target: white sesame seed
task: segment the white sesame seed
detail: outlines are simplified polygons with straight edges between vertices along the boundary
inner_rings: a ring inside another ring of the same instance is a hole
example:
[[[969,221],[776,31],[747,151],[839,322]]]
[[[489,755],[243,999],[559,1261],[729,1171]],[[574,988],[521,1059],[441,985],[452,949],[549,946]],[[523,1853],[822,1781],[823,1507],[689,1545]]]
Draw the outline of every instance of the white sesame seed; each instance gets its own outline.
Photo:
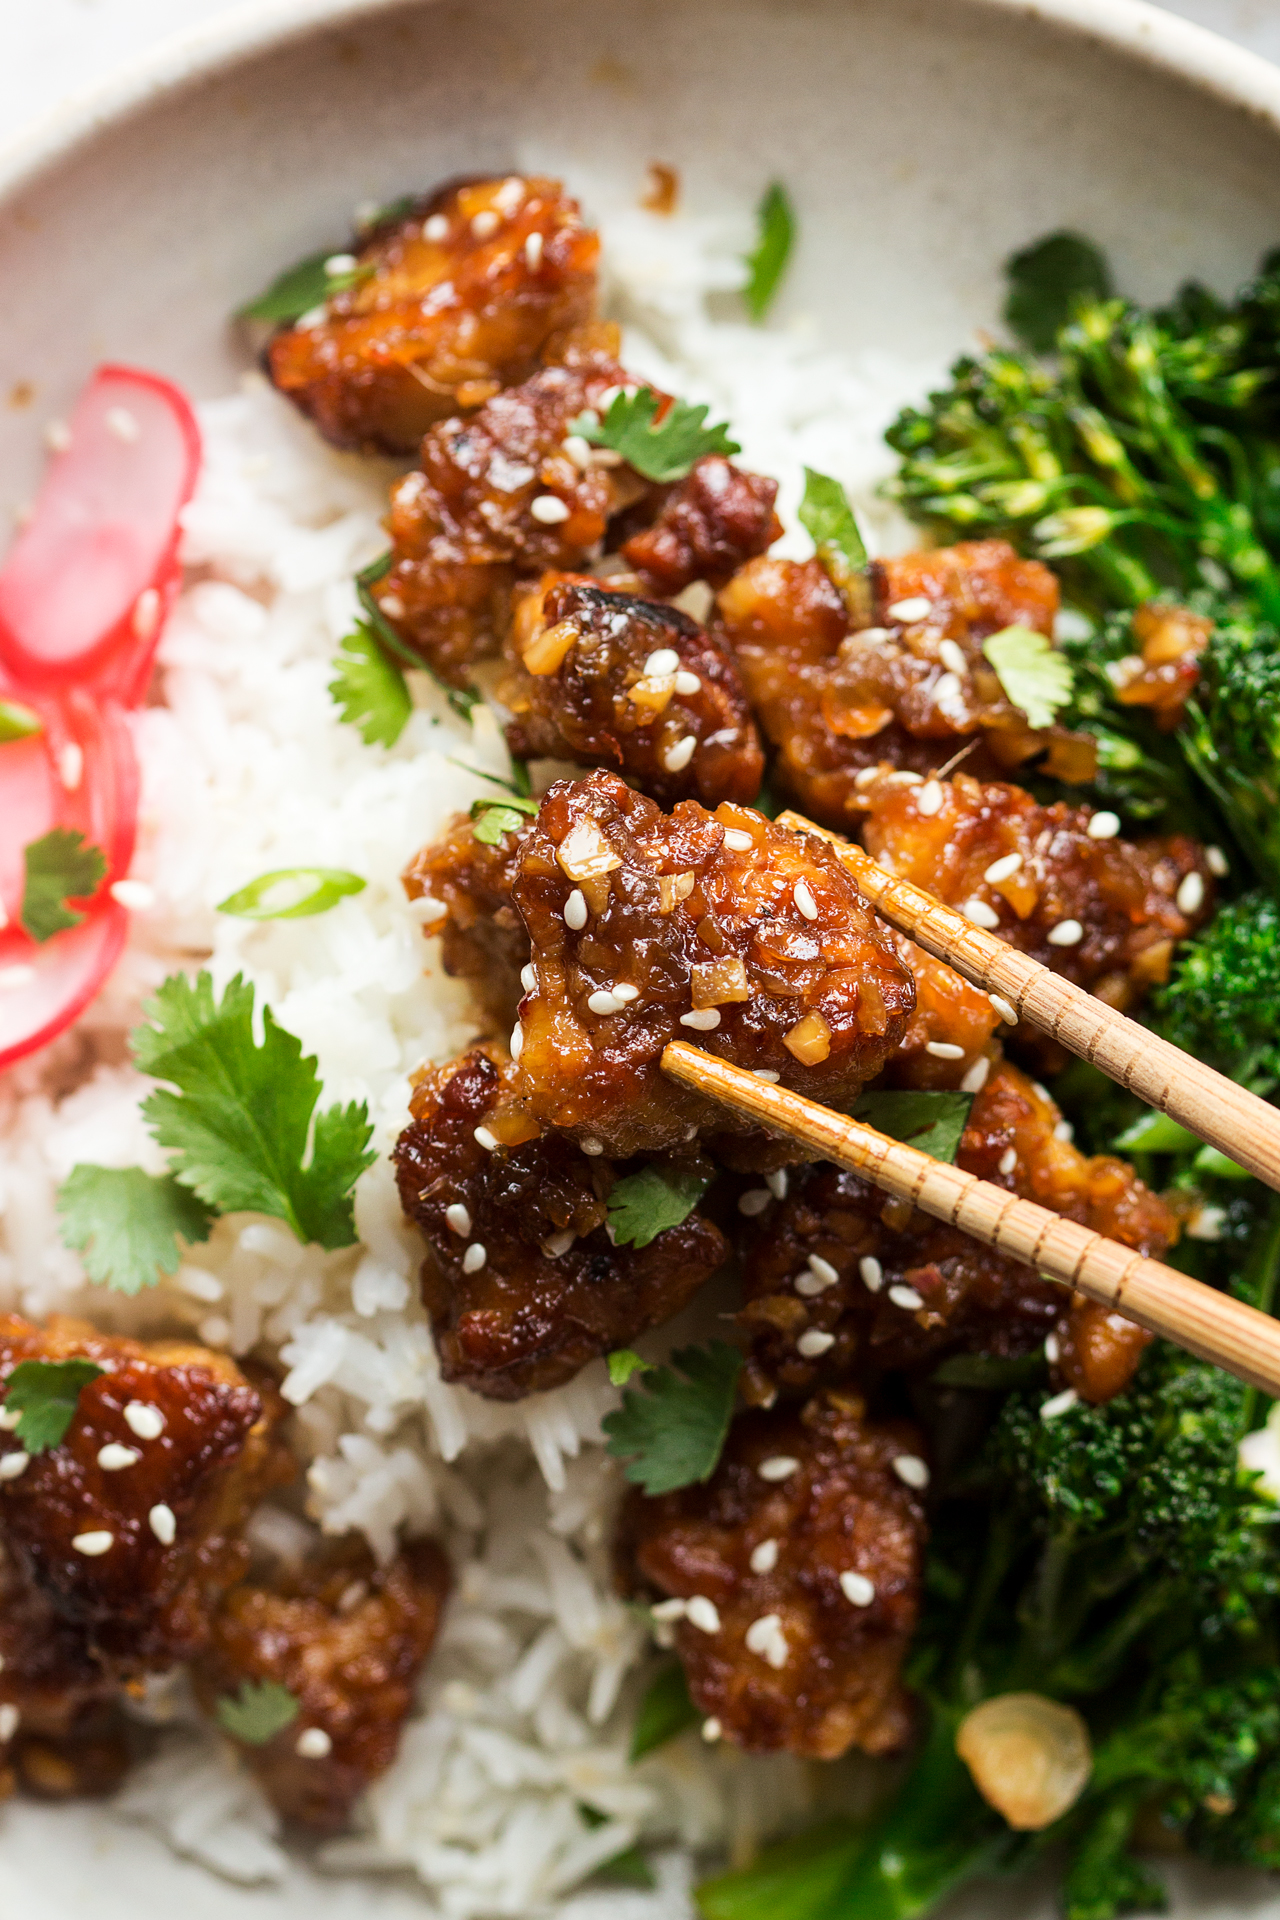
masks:
[[[537,976],[533,964],[529,963],[523,967],[520,975],[522,988],[526,994],[535,993],[537,986]]]
[[[1068,1388],[1045,1402],[1039,1410],[1042,1421],[1051,1421],[1071,1410],[1078,1402],[1079,1396],[1075,1389]]]
[[[581,471],[587,471],[592,464],[592,447],[586,439],[579,435],[568,435],[562,443],[561,451],[568,460]]]
[[[724,836],[724,845],[732,851],[743,852],[750,851],[754,844],[751,834],[742,829],[726,829]]]
[[[99,1557],[107,1553],[114,1544],[114,1534],[107,1530],[90,1530],[72,1537],[71,1545],[76,1551],[88,1557]]]
[[[672,1622],[686,1617],[687,1601],[682,1597],[674,1597],[651,1605],[650,1612],[653,1619],[660,1622]]]
[[[653,651],[648,657],[644,665],[643,672],[645,678],[662,678],[676,674],[680,667],[680,656],[673,648],[660,648]]]
[[[1003,1153],[998,1164],[998,1171],[1003,1176],[1008,1176],[1015,1170],[1018,1160],[1017,1148],[1011,1145]]]
[[[166,1503],[161,1502],[151,1507],[148,1516],[148,1523],[153,1534],[160,1543],[167,1546],[173,1544],[177,1528],[176,1517],[171,1507]]]
[[[379,603],[383,612],[392,620],[404,619],[407,610],[406,604],[401,596],[393,592],[383,594]]]
[[[999,926],[999,914],[988,905],[976,897],[962,904],[961,912],[973,923],[989,931]]]
[[[939,656],[944,666],[959,677],[968,673],[968,661],[963,651],[954,640],[947,638],[940,643]]]
[[[490,1129],[484,1126],[478,1126],[473,1131],[473,1137],[480,1146],[487,1151],[492,1152],[499,1150],[500,1142]]]
[[[1023,857],[1020,851],[1014,851],[992,862],[984,872],[984,880],[992,885],[996,885],[1016,873],[1023,864]]]
[[[572,1230],[566,1230],[553,1235],[546,1241],[542,1243],[542,1251],[549,1259],[558,1259],[571,1247],[576,1237]]]
[[[410,903],[412,909],[416,911],[422,920],[425,928],[429,928],[448,917],[448,907],[444,902],[427,896]]]
[[[905,597],[886,608],[886,616],[892,620],[904,623],[911,623],[924,619],[930,612],[931,602],[925,595]]]
[[[801,1356],[807,1359],[817,1358],[826,1353],[835,1343],[835,1335],[818,1329],[808,1329],[797,1340],[797,1350]]]
[[[517,1063],[522,1055],[524,1041],[523,1028],[518,1019],[511,1033],[509,1044],[509,1052],[512,1060]]]
[[[468,1238],[472,1230],[472,1218],[467,1206],[459,1201],[449,1205],[445,1212],[445,1220],[452,1232],[464,1238]]]
[[[709,1597],[702,1595],[695,1595],[689,1598],[686,1607],[686,1617],[691,1625],[708,1634],[718,1633],[720,1629],[720,1616],[714,1603]]]
[[[816,1254],[811,1254],[808,1258],[808,1266],[810,1271],[826,1288],[838,1283],[839,1271],[826,1259]]]
[[[437,213],[430,216],[424,223],[422,231],[424,240],[430,243],[439,243],[448,237],[450,224],[447,216],[442,213]]]
[[[786,1198],[789,1182],[787,1170],[783,1168],[766,1174],[765,1182],[775,1199],[781,1201]]]
[[[1070,1122],[1064,1119],[1056,1124],[1053,1130],[1054,1138],[1064,1143],[1070,1144],[1074,1139],[1074,1128]]]
[[[570,894],[563,910],[563,917],[570,930],[578,931],[585,927],[587,921],[588,913],[585,897],[580,889],[575,888]]]
[[[962,704],[963,689],[960,679],[955,673],[946,672],[939,677],[932,690],[936,705],[945,712],[948,707],[954,707],[958,702]]]
[[[779,1669],[787,1663],[788,1647],[781,1625],[781,1617],[775,1612],[760,1617],[749,1625],[745,1635],[745,1644],[748,1650],[764,1658],[770,1666]]]
[[[145,911],[154,905],[156,896],[152,887],[140,880],[123,879],[114,883],[109,890],[113,899],[122,906],[131,911]]]
[[[1012,1003],[997,993],[990,993],[988,997],[991,1005],[1004,1022],[1012,1025],[1017,1023],[1019,1015]]]
[[[709,1031],[718,1027],[721,1022],[720,1010],[716,1008],[694,1010],[680,1016],[680,1024],[699,1031]]]
[[[916,799],[917,812],[926,817],[935,816],[941,809],[945,797],[942,783],[935,779],[931,779],[923,785]]]
[[[718,1717],[709,1716],[701,1724],[701,1738],[710,1745],[719,1741],[722,1735],[722,1724]]]
[[[108,408],[103,418],[109,431],[120,440],[127,443],[136,443],[140,437],[141,429],[134,415],[122,406]]]
[[[1220,878],[1225,876],[1229,870],[1229,864],[1221,848],[1215,845],[1206,847],[1204,851],[1205,862],[1213,876]]]
[[[769,1483],[779,1482],[789,1477],[798,1470],[800,1463],[796,1457],[782,1455],[768,1456],[758,1464],[757,1471],[759,1477]]]
[[[859,1262],[860,1277],[870,1292],[879,1292],[883,1283],[883,1267],[876,1257],[869,1255],[861,1258]]]
[[[296,329],[305,331],[317,328],[325,324],[328,318],[328,308],[326,303],[322,301],[304,312],[295,323]]]
[[[616,981],[612,989],[615,999],[624,1004],[628,1004],[639,997],[640,989],[632,983],[625,982],[617,983]]]
[[[620,1011],[624,1003],[618,1000],[612,990],[597,990],[588,995],[587,1006],[590,1011],[598,1015],[610,1015]]]
[[[768,1206],[771,1196],[767,1188],[756,1188],[743,1193],[738,1200],[738,1211],[748,1218],[757,1216]]]
[[[588,1136],[581,1139],[579,1143],[580,1149],[583,1153],[591,1157],[597,1157],[602,1155],[605,1147],[601,1141],[593,1137]]]
[[[954,1043],[932,1041],[926,1044],[925,1052],[933,1057],[944,1060],[952,1061],[964,1058],[964,1048]]]
[[[1050,1333],[1046,1338],[1044,1344],[1044,1352],[1046,1360],[1052,1365],[1056,1365],[1060,1358],[1060,1344],[1056,1334]]]
[[[915,1455],[905,1454],[895,1458],[892,1463],[894,1471],[903,1483],[916,1490],[922,1490],[928,1486],[930,1478],[929,1470],[923,1459]]]
[[[136,1463],[141,1457],[139,1451],[116,1442],[112,1442],[102,1446],[97,1455],[97,1463],[104,1471],[113,1472],[125,1469]]]
[[[839,1583],[845,1596],[853,1605],[864,1608],[873,1602],[876,1590],[873,1582],[865,1576],[848,1569],[840,1574]]]
[[[535,497],[531,503],[529,511],[533,519],[541,524],[550,525],[562,523],[570,517],[570,508],[560,497],[550,494],[544,494]]]
[[[779,1554],[779,1542],[773,1537],[758,1544],[751,1553],[749,1563],[752,1572],[763,1575],[772,1571],[776,1566]]]
[[[164,1432],[166,1423],[163,1415],[157,1407],[136,1400],[127,1403],[124,1409],[124,1416],[127,1426],[141,1439],[154,1440]]]
[[[467,1246],[462,1263],[464,1273],[470,1274],[478,1272],[485,1266],[487,1259],[487,1249],[482,1243],[473,1242]]]
[[[485,209],[474,215],[470,223],[471,231],[475,238],[482,240],[492,237],[501,223],[501,216],[493,209]]]
[[[1046,1087],[1041,1082],[1032,1082],[1033,1091],[1038,1099],[1047,1104],[1051,1104],[1051,1098]]]
[[[925,1304],[921,1295],[913,1288],[904,1284],[895,1284],[888,1289],[888,1299],[904,1311],[912,1312],[919,1311]]]
[[[328,1756],[332,1749],[332,1741],[330,1736],[324,1729],[317,1727],[309,1727],[300,1733],[295,1744],[295,1751],[300,1757],[312,1759],[322,1759]]]
[[[20,1423],[22,1418],[21,1410],[0,1408],[0,1431],[13,1432]]]
[[[961,1078],[959,1090],[965,1093],[976,1094],[985,1086],[990,1073],[990,1060],[985,1056],[980,1056]]]
[[[666,771],[673,773],[681,772],[691,761],[697,745],[696,737],[692,735],[685,735],[663,754],[663,765]]]
[[[46,427],[44,437],[48,448],[55,453],[62,453],[68,451],[72,443],[72,437],[69,426],[63,420],[53,420]]]
[[[1180,912],[1187,916],[1198,912],[1204,901],[1205,890],[1202,876],[1195,870],[1185,876],[1178,888],[1175,898],[1175,902]]]
[[[1087,836],[1099,840],[1108,839],[1116,836],[1119,832],[1121,823],[1118,815],[1111,810],[1102,810],[1093,814],[1086,829]]]
[[[1046,935],[1047,943],[1056,947],[1069,947],[1080,943],[1083,938],[1084,928],[1077,919],[1066,919],[1056,924]]]
[[[64,789],[69,792],[77,791],[81,784],[84,766],[84,756],[82,747],[77,742],[68,742],[62,749],[58,758],[59,779]]]
[[[543,234],[539,231],[533,231],[526,238],[524,249],[526,263],[531,271],[536,271],[541,264],[543,256],[544,240]]]
[[[777,1071],[760,1068],[750,1070],[753,1076],[769,1084],[777,1084],[781,1076]]]
[[[702,683],[698,676],[685,668],[675,674],[675,693],[687,697],[693,696],[700,692]]]
[[[793,898],[798,909],[804,918],[814,922],[818,916],[818,908],[810,887],[804,879],[798,879],[793,886]]]
[[[358,267],[356,256],[348,252],[340,252],[328,257],[323,264],[323,269],[326,275],[332,277],[351,273]]]
[[[4,1744],[11,1740],[16,1732],[20,1723],[20,1711],[16,1705],[6,1702],[0,1706],[0,1744]]]
[[[6,1481],[15,1479],[24,1473],[30,1464],[31,1456],[24,1451],[13,1451],[0,1456],[0,1481]]]

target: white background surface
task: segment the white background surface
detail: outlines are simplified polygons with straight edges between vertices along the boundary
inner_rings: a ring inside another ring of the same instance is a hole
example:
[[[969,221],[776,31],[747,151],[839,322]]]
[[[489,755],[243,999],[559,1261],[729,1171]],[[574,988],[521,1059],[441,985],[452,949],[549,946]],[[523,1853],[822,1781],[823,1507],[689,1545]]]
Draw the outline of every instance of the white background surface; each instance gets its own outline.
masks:
[[[79,91],[167,36],[240,9],[226,0],[0,0],[0,140],[6,139],[71,92]],[[1276,61],[1280,61],[1280,0],[1180,0],[1168,9],[1229,36]]]

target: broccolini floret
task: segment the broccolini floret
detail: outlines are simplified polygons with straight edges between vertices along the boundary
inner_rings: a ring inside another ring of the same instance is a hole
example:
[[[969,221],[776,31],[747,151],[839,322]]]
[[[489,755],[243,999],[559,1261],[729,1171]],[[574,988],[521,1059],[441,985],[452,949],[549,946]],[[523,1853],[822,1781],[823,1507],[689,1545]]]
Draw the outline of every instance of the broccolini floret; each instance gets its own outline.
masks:
[[[1180,950],[1171,980],[1155,996],[1154,1011],[1161,1032],[1175,1044],[1264,1096],[1280,1084],[1280,904],[1271,894],[1256,890],[1221,908],[1207,927]]]

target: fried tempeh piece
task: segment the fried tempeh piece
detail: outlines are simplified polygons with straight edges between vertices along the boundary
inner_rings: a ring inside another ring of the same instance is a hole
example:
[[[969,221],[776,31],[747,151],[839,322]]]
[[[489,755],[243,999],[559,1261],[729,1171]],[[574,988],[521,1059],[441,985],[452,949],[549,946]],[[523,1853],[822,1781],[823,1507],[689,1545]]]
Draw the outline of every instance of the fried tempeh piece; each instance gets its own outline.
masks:
[[[445,1378],[496,1399],[516,1399],[566,1383],[591,1359],[630,1343],[644,1331],[673,1317],[722,1263],[729,1249],[720,1231],[696,1211],[643,1247],[613,1245],[605,1229],[607,1199],[617,1169],[601,1156],[589,1156],[561,1134],[537,1137],[490,1147],[479,1140],[513,1076],[512,1064],[493,1048],[477,1048],[450,1065],[425,1072],[412,1095],[413,1122],[400,1137],[395,1155],[402,1205],[427,1240],[421,1281]]]
[[[342,1830],[360,1793],[392,1766],[417,1677],[435,1639],[451,1581],[446,1557],[431,1539],[409,1542],[386,1567],[379,1567],[365,1549],[341,1549],[271,1583],[246,1582],[230,1590],[215,1617],[211,1642],[192,1674],[201,1705],[212,1714],[220,1696],[235,1695],[244,1684],[272,1682],[290,1692],[300,1707],[295,1720],[265,1744],[239,1748],[281,1816],[319,1834]]]
[[[737,668],[729,652],[694,621],[670,607],[603,590],[578,577],[550,575],[522,603],[507,644],[509,669],[499,695],[516,717],[506,731],[508,748],[517,759],[548,757],[613,768],[665,807],[693,797],[712,808],[724,799],[750,804],[759,792],[765,762]]]
[[[695,1705],[730,1743],[753,1752],[783,1750],[807,1758],[834,1759],[853,1747],[878,1755],[899,1750],[911,1732],[910,1710],[898,1676],[918,1615],[925,1526],[918,1488],[927,1479],[919,1433],[905,1422],[871,1423],[858,1394],[835,1390],[815,1396],[803,1409],[745,1413],[735,1420],[717,1469],[710,1481],[653,1499],[631,1491],[619,1519],[617,1559],[623,1591],[668,1605],[659,1618],[676,1619],[675,1642]]]
[[[916,1211],[903,1221],[900,1208],[851,1172],[822,1165],[790,1172],[785,1202],[762,1199],[743,1231],[745,1304],[739,1317],[753,1344],[744,1383],[749,1399],[767,1402],[778,1388],[804,1393],[818,1382],[921,1366],[957,1351],[1013,1357],[1047,1346],[1058,1381],[1093,1403],[1108,1399],[1126,1385],[1150,1336],[1127,1320],[1038,1276],[1027,1267]],[[1008,1063],[1000,1064],[975,1099],[956,1160],[963,1169],[1151,1256],[1160,1256],[1177,1238],[1176,1218],[1125,1162],[1110,1156],[1085,1157],[1060,1134],[1061,1114],[1045,1091]]]
[[[505,1039],[512,1028],[525,987],[520,977],[529,960],[529,936],[511,900],[521,845],[530,828],[503,833],[493,845],[477,840],[471,818],[459,814],[441,837],[419,851],[401,877],[408,898],[438,903],[438,910],[423,922],[426,935],[441,935],[444,972],[469,982],[490,1025]]]
[[[75,1415],[60,1446],[35,1456],[13,1477],[0,1478],[0,1537],[19,1565],[63,1617],[83,1627],[94,1656],[119,1676],[161,1670],[192,1655],[207,1639],[210,1612],[224,1589],[242,1575],[248,1555],[239,1535],[250,1513],[269,1487],[293,1477],[294,1466],[274,1432],[285,1409],[274,1386],[263,1378],[252,1384],[227,1355],[181,1342],[146,1343],[97,1333],[88,1323],[55,1317],[44,1331],[13,1316],[0,1317],[0,1384],[22,1360],[88,1359],[107,1369],[82,1389]],[[0,1435],[3,1458],[22,1456],[20,1444],[8,1433]]]
[[[583,224],[578,204],[557,181],[539,176],[512,175],[449,183],[379,223],[360,240],[349,285],[272,340],[266,358],[274,384],[312,418],[325,437],[339,447],[394,453],[412,452],[429,426],[450,415],[477,408],[498,391],[532,374],[554,336],[590,321],[595,309],[599,237]]]
[[[116,1704],[118,1685],[93,1654],[84,1627],[59,1615],[48,1595],[39,1590],[15,1560],[0,1547],[0,1797],[20,1786],[47,1798],[105,1795],[118,1785],[128,1766],[129,1750]]]
[[[783,831],[751,809],[724,804],[713,815],[689,800],[667,815],[613,774],[598,771],[579,781],[557,781],[544,799],[532,832],[522,844],[513,900],[531,936],[534,985],[521,1005],[517,1104],[523,1112],[618,1157],[680,1145],[700,1127],[723,1131],[726,1112],[663,1075],[659,1062],[668,1040],[696,1038],[708,1050],[838,1107],[878,1073],[900,1038],[914,1002],[914,984],[852,881],[823,841]]]

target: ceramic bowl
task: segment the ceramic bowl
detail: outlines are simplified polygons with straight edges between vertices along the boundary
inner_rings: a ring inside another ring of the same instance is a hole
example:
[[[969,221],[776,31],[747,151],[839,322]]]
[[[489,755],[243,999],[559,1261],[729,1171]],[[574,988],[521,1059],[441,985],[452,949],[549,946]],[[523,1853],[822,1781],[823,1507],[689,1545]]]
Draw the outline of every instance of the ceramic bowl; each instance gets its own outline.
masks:
[[[1120,284],[1141,298],[1162,295],[1188,274],[1228,291],[1280,237],[1280,71],[1138,0],[494,0],[278,0],[258,3],[177,41],[93,94],[73,101],[0,158],[0,508],[29,499],[42,455],[42,426],[62,412],[93,362],[116,357],[159,369],[204,396],[228,389],[244,360],[226,316],[291,259],[335,241],[351,208],[463,171],[537,162],[563,174],[590,200],[632,197],[649,160],[678,165],[692,207],[741,210],[774,175],[786,179],[801,209],[801,242],[777,315],[810,314],[831,346],[886,344],[940,364],[996,321],[1000,263],[1013,248],[1060,224],[1087,230],[1110,251]],[[417,1886],[313,1877],[303,1862],[286,1888],[232,1887],[95,1809],[25,1805],[0,1812],[0,1914],[58,1920],[134,1920],[152,1910],[189,1920],[418,1920],[435,1908]],[[1280,1899],[1256,1879],[1203,1875],[1178,1882],[1179,1911],[1202,1920],[1280,1912]],[[951,1915],[1035,1917],[1053,1911],[1046,1895],[1023,1886],[966,1895]],[[588,1894],[572,1905],[576,1920],[627,1908]]]

